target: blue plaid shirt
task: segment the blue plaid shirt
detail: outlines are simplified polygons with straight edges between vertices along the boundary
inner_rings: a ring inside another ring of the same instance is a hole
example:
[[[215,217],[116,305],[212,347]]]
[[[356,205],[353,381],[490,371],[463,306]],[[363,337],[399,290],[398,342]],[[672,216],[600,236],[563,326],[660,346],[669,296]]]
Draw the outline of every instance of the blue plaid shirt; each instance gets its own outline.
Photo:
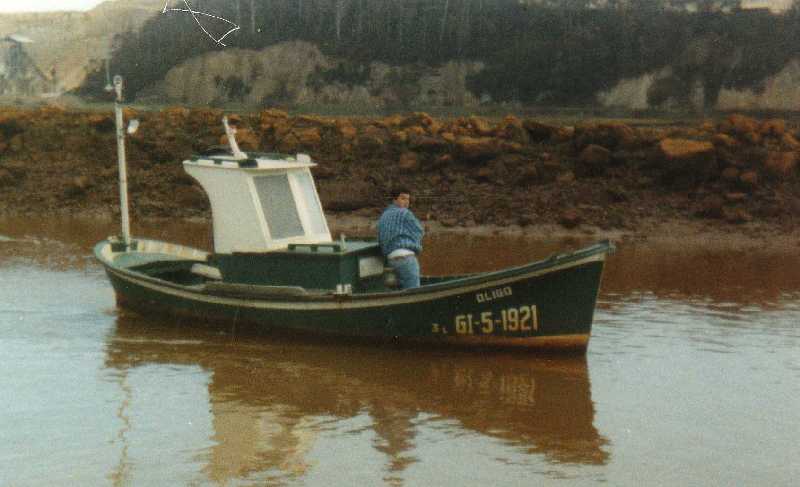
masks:
[[[398,249],[408,249],[419,255],[422,249],[421,243],[424,232],[422,225],[419,221],[409,209],[400,207],[393,203],[384,211],[379,220],[377,225],[378,233],[378,238],[383,254],[387,255]]]

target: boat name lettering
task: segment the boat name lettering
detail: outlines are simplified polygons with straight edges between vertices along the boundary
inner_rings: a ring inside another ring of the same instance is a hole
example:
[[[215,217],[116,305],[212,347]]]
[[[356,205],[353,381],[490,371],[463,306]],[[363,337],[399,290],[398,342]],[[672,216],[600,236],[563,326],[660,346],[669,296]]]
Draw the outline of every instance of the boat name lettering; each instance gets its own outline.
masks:
[[[481,303],[486,302],[513,295],[512,289],[509,285],[505,287],[495,289],[488,291],[481,292],[476,295],[476,302]]]
[[[535,331],[539,331],[539,324],[538,309],[536,305],[522,305],[524,306],[511,307],[495,311],[491,310],[478,313],[468,313],[456,315],[453,319],[452,327],[443,326],[438,323],[432,323],[431,334],[448,335],[448,330],[454,330],[456,335],[483,335],[498,334],[502,335],[513,334],[526,336]]]

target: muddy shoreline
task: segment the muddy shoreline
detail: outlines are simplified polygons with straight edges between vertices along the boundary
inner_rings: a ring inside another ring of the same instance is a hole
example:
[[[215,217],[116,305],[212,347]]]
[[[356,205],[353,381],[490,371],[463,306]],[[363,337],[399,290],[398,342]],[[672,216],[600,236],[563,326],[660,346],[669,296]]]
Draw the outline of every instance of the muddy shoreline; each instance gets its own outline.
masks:
[[[684,219],[674,219],[666,221],[647,220],[640,222],[638,229],[604,229],[590,225],[583,225],[578,228],[567,228],[558,224],[536,224],[525,226],[476,225],[469,227],[449,227],[435,221],[424,221],[426,237],[449,236],[458,236],[466,238],[489,238],[522,239],[534,245],[542,243],[557,244],[565,249],[574,248],[597,241],[610,240],[619,246],[633,245],[650,247],[669,252],[681,252],[685,249],[704,249],[712,252],[727,251],[742,251],[758,253],[797,253],[800,249],[800,229],[783,226],[777,227],[768,223],[752,222],[740,225],[715,225]],[[12,227],[18,222],[20,227],[27,227],[27,223],[34,219],[39,222],[57,222],[62,225],[77,222],[81,225],[98,225],[115,229],[119,224],[119,214],[106,209],[77,212],[66,210],[44,213],[0,212],[0,223],[7,228]],[[376,233],[376,219],[349,214],[338,214],[328,213],[327,218],[334,239],[344,235],[348,238],[374,238]],[[201,233],[206,235],[208,241],[199,245],[210,250],[210,234],[211,218],[204,216],[170,218],[148,216],[135,218],[132,222],[133,232],[138,235],[138,227],[153,229],[164,225],[187,224],[192,228],[207,228]],[[186,245],[197,245],[197,236],[187,236]],[[143,236],[157,239],[161,236],[147,234]]]
[[[618,122],[558,126],[510,116],[494,121],[477,117],[435,119],[422,112],[383,118],[329,118],[270,111],[231,117],[238,126],[240,146],[250,151],[310,154],[317,163],[315,179],[333,228],[352,234],[368,234],[385,204],[391,187],[401,184],[415,192],[412,207],[431,232],[520,236],[542,239],[604,239],[718,246],[774,246],[796,250],[800,232],[800,133],[791,123],[776,119],[762,120],[736,115],[691,126],[632,127]],[[0,216],[36,218],[67,217],[118,219],[118,192],[114,127],[111,115],[46,107],[37,109],[0,109]],[[142,128],[127,141],[132,219],[183,219],[209,221],[208,200],[197,184],[184,173],[179,162],[223,142],[219,110],[172,108],[156,112],[126,110],[126,117],[140,119]]]

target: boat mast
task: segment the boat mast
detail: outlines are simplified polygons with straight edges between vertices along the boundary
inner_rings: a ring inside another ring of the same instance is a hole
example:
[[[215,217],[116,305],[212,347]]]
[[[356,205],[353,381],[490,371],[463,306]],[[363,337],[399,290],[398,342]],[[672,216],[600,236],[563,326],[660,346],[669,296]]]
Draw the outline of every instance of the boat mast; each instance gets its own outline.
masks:
[[[130,227],[128,203],[127,175],[125,145],[124,125],[122,107],[122,95],[123,79],[120,75],[115,75],[113,81],[116,94],[115,105],[116,129],[119,175],[120,202],[122,233],[123,242],[126,248],[130,246]]]

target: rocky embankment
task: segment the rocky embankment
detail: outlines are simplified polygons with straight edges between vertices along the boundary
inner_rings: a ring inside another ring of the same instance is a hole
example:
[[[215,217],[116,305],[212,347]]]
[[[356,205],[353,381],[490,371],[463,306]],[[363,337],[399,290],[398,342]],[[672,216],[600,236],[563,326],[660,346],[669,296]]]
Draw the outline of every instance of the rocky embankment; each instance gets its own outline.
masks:
[[[557,126],[512,116],[493,121],[478,117],[435,119],[423,112],[377,119],[292,116],[276,109],[231,118],[239,124],[239,144],[246,150],[308,153],[320,164],[314,170],[323,203],[330,213],[374,218],[386,204],[388,189],[398,183],[414,188],[414,210],[423,219],[449,227],[558,225],[591,233],[592,229],[636,231],[647,221],[690,221],[697,226],[741,230],[758,223],[777,232],[796,231],[800,209],[800,146],[797,129],[780,119],[760,120],[738,115],[692,127],[634,127],[620,123]],[[0,212],[6,214],[117,213],[116,149],[112,114],[77,112],[48,107],[35,110],[3,109],[0,113]],[[180,160],[224,142],[220,111],[174,108],[158,112],[126,110],[126,117],[141,120],[140,130],[128,140],[129,180],[133,216],[143,217],[208,217],[210,208],[203,192],[183,171]]]

